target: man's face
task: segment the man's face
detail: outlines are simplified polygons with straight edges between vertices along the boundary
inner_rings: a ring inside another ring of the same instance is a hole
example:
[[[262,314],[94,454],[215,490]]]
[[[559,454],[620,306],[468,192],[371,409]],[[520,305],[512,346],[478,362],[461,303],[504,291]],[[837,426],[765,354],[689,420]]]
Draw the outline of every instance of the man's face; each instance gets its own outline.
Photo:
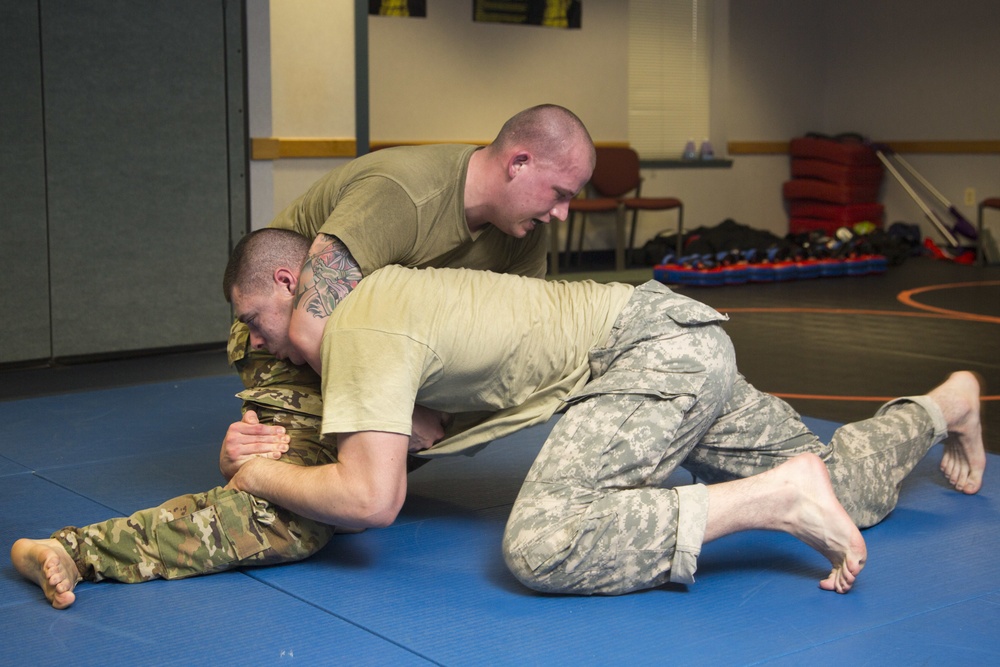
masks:
[[[524,237],[541,223],[548,223],[554,218],[564,221],[568,214],[569,201],[586,185],[592,173],[589,152],[581,147],[570,152],[565,159],[549,161],[532,156],[519,165],[509,185],[506,201],[491,223],[505,233],[517,238]]]
[[[231,298],[236,317],[248,327],[252,349],[265,349],[279,359],[287,359],[293,363],[301,365],[305,361],[291,344],[288,334],[292,311],[293,297],[280,285],[276,283],[271,286],[271,290],[243,295],[237,286],[233,288]]]

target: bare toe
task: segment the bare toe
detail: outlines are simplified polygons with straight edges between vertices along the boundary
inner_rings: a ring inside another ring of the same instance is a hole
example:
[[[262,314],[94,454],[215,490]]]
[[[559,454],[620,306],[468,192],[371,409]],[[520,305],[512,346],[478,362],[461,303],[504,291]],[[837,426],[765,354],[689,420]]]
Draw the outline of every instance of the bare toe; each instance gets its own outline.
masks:
[[[11,558],[14,566],[23,577],[39,586],[54,608],[64,609],[72,605],[75,600],[74,588],[81,579],[76,565],[60,543],[51,539],[38,540],[18,539],[11,548]]]

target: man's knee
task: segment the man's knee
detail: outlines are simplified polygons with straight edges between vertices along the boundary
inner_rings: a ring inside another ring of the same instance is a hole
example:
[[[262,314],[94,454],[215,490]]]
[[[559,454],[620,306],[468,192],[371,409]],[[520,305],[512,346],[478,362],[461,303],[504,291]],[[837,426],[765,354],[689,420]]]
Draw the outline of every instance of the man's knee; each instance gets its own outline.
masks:
[[[563,556],[569,545],[556,546],[550,542],[539,545],[528,546],[521,544],[517,535],[512,535],[508,529],[503,542],[503,557],[509,570],[521,584],[533,590],[550,593],[564,593],[573,592],[566,586],[565,560]]]
[[[598,516],[545,517],[543,512],[534,520],[517,520],[508,524],[503,541],[503,557],[510,571],[524,586],[540,592],[586,595],[600,591],[603,574],[614,568],[614,526],[617,519],[613,514]]]

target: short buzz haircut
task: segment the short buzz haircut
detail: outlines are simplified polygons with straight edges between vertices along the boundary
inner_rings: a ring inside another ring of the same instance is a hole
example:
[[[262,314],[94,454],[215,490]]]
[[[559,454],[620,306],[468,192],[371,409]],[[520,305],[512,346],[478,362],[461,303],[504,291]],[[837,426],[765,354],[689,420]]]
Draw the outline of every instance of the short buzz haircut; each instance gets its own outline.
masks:
[[[224,274],[223,289],[227,302],[231,302],[233,289],[237,286],[243,294],[257,294],[270,288],[274,271],[281,267],[300,269],[307,256],[311,241],[297,232],[282,229],[266,228],[248,233],[233,249]]]
[[[556,104],[543,104],[523,110],[511,117],[502,127],[493,143],[494,147],[504,150],[519,146],[529,148],[542,159],[553,160],[561,159],[570,149],[582,142],[588,144],[593,151],[593,142],[583,122],[570,110]]]

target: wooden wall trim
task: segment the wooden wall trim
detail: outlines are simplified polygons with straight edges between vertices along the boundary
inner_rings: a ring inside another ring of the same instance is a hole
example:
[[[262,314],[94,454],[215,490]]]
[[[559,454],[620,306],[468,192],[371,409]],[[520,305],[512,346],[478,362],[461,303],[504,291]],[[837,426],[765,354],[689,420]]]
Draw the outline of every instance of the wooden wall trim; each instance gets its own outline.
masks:
[[[900,140],[882,142],[898,153],[959,154],[995,154],[1000,153],[1000,140],[935,140],[915,141]],[[730,141],[728,145],[728,152],[730,156],[741,155],[765,155],[788,154],[789,142],[783,141]]]
[[[251,160],[272,160],[290,158],[352,158],[357,155],[356,142],[353,138],[300,138],[265,137],[251,139]],[[883,142],[896,152],[910,154],[916,153],[933,154],[1000,154],[1000,140],[933,140],[917,141],[899,140]],[[732,141],[727,144],[729,156],[750,155],[787,155],[789,146],[788,141]],[[370,146],[371,150],[404,145],[424,145],[442,143],[441,141],[371,141]],[[628,146],[628,142],[595,142],[597,146],[606,147]],[[464,143],[483,145],[488,142],[451,140],[447,143]]]
[[[789,148],[789,142],[785,141],[730,141],[728,144],[728,154],[732,156],[737,155],[759,155],[780,154],[787,155]]]
[[[425,145],[429,145],[445,143],[456,143],[469,144],[483,146],[487,145],[489,141],[438,140],[429,140],[427,141],[371,141],[370,146],[373,151],[379,149],[400,146]],[[630,145],[627,141],[610,142],[606,141],[602,142],[595,142],[595,146],[600,147],[626,147]]]
[[[287,158],[352,158],[356,156],[356,141],[352,138],[288,138],[267,137],[265,138],[251,138],[251,160],[271,160]]]
[[[272,160],[290,158],[352,158],[357,155],[356,140],[349,138],[299,138],[266,137],[251,139],[251,160]],[[883,142],[896,152],[910,154],[916,153],[933,154],[1000,154],[1000,140],[931,140],[917,141],[899,140]],[[789,141],[732,141],[727,144],[729,156],[750,155],[788,155]],[[440,141],[371,141],[370,146],[371,150],[404,145],[423,145],[444,143]],[[597,146],[608,147],[628,146],[628,142],[595,142]],[[482,145],[489,142],[452,140],[447,143],[464,143]]]
[[[404,146],[415,146],[432,145],[444,143],[465,144],[483,146],[490,142],[486,141],[457,140],[443,140],[439,141],[435,140],[411,141],[386,141],[372,140],[370,143],[370,150],[375,151],[380,149]]]
[[[303,138],[263,137],[251,139],[251,160],[272,160],[290,158],[352,158],[357,156],[356,139],[340,138]],[[370,141],[371,151],[389,147],[409,145],[427,145],[443,143],[463,143],[477,145],[485,145],[489,142],[452,140],[446,141]],[[596,146],[628,146],[628,142],[596,142]]]

